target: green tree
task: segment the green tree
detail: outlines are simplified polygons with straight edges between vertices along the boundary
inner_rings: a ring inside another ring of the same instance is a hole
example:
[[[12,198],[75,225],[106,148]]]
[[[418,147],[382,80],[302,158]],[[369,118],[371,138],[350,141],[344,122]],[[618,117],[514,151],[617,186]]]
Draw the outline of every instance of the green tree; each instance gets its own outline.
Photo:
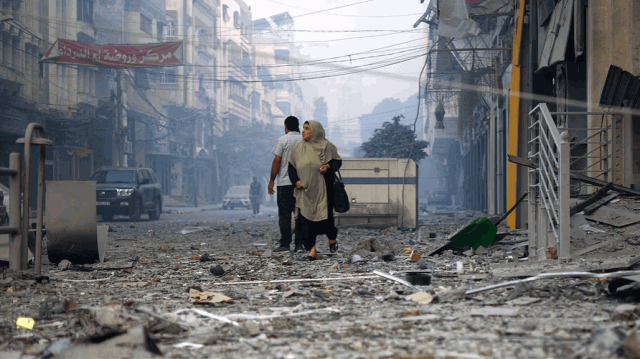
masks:
[[[375,129],[371,138],[362,144],[361,149],[367,158],[407,158],[411,155],[412,159],[417,162],[428,156],[423,150],[428,147],[428,142],[421,140],[416,140],[416,136],[410,125],[400,125],[400,119],[405,117],[401,115],[393,117],[392,122],[384,122],[381,128]],[[413,152],[411,153],[412,148],[413,143]]]

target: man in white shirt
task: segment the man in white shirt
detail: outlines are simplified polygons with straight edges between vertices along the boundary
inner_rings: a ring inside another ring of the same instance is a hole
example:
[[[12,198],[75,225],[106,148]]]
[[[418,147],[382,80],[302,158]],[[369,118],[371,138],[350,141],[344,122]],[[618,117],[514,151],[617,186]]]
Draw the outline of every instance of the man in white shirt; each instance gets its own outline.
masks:
[[[290,251],[290,246],[292,241],[291,224],[292,213],[295,209],[296,201],[294,195],[294,186],[291,182],[288,175],[288,166],[291,153],[296,144],[303,139],[299,130],[299,120],[293,116],[289,116],[284,120],[285,134],[279,138],[272,152],[275,156],[272,165],[270,181],[268,187],[268,192],[271,196],[275,193],[274,188],[275,181],[277,176],[277,200],[280,232],[281,232],[280,246],[273,251],[277,252]],[[296,235],[295,251],[304,251],[302,244],[298,243],[298,239]]]

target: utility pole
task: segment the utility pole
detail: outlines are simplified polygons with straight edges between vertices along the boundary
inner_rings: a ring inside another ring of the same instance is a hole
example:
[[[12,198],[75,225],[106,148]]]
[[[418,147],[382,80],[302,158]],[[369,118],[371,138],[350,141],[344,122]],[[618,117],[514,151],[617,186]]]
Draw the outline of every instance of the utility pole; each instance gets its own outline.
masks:
[[[114,128],[114,138],[113,142],[114,146],[114,158],[112,162],[116,167],[120,167],[122,163],[121,161],[122,151],[122,147],[121,132],[122,128],[121,123],[121,95],[122,91],[121,86],[121,72],[118,68],[116,71],[116,88],[117,86],[116,95],[116,122]]]
[[[128,167],[127,149],[128,141],[128,126],[127,117],[124,108],[125,107],[124,100],[124,94],[122,88],[122,70],[118,69],[116,73],[116,85],[117,89],[116,96],[116,122],[114,134],[114,153],[115,161],[112,160],[116,167]]]

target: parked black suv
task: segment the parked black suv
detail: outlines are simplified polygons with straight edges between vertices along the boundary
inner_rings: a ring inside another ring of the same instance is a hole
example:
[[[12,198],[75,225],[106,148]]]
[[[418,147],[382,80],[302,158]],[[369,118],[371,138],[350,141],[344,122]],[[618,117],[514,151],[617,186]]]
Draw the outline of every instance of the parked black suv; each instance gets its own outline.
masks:
[[[102,219],[106,221],[111,220],[115,214],[130,216],[131,221],[139,221],[141,213],[148,213],[150,220],[158,220],[162,211],[162,202],[161,187],[153,170],[146,168],[100,168],[94,174],[91,179],[97,183],[96,194],[97,214],[102,215]]]

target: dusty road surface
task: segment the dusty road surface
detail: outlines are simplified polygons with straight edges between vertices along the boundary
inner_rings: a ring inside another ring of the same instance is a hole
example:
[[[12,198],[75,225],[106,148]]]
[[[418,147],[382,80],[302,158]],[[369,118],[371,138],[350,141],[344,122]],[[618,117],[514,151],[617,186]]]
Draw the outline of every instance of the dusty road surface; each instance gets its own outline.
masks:
[[[436,208],[421,216],[421,232],[401,232],[396,229],[341,229],[339,255],[308,263],[289,253],[271,253],[278,235],[276,209],[267,207],[255,218],[249,210],[221,211],[176,210],[163,214],[161,220],[132,223],[125,220],[112,221],[105,263],[81,266],[72,264],[64,270],[51,263],[44,270],[50,280],[37,282],[32,273],[3,272],[0,299],[0,357],[111,358],[115,357],[232,358],[583,358],[632,357],[640,311],[632,296],[623,300],[608,293],[606,280],[578,279],[549,279],[464,296],[465,289],[478,288],[514,279],[493,270],[502,267],[507,273],[522,254],[514,247],[525,238],[516,232],[483,254],[454,255],[451,251],[426,259],[426,263],[407,260],[412,252],[424,255],[444,244],[446,236],[478,214]],[[432,274],[431,284],[411,287],[374,274],[375,270],[404,279],[407,271],[419,271],[419,264]],[[16,322],[21,317],[34,319],[33,329],[17,328]],[[329,252],[325,236],[319,238],[320,252]],[[576,261],[573,267],[579,269],[586,261]]]

